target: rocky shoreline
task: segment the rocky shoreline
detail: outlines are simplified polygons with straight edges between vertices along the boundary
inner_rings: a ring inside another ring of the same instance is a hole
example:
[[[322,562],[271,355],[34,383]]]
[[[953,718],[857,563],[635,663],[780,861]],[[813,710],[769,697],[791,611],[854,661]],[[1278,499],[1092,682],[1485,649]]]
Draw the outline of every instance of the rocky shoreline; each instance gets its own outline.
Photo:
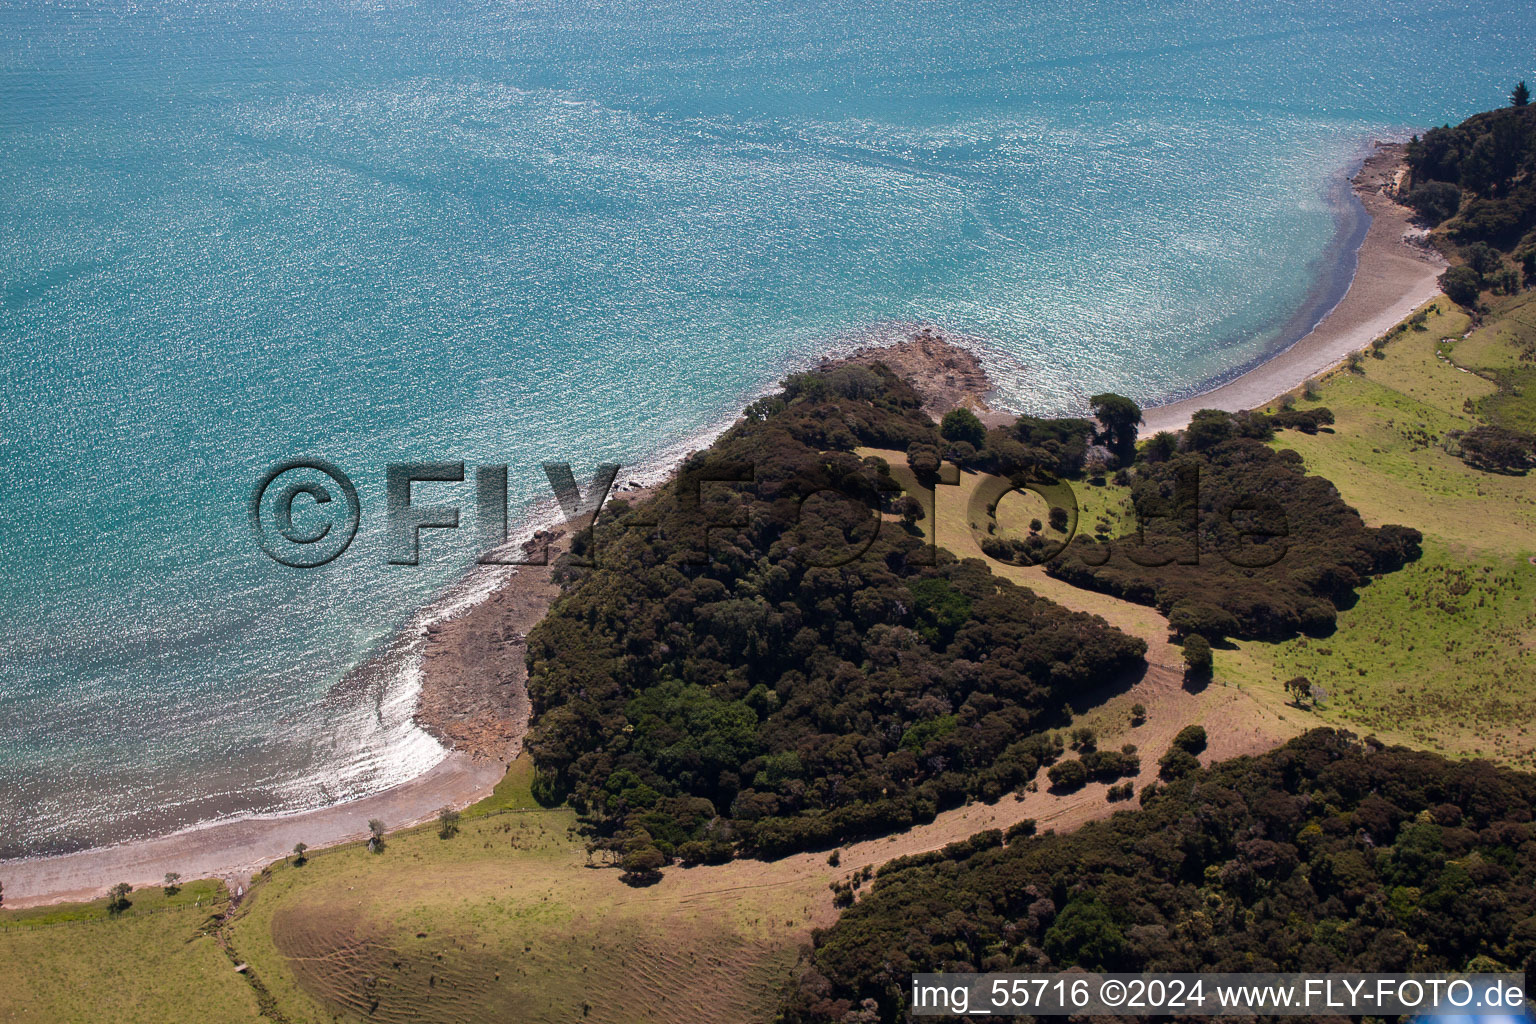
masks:
[[[954,342],[936,328],[924,326],[906,339],[889,345],[863,347],[845,357],[823,360],[820,366],[825,369],[846,365],[867,365],[877,362],[883,363],[917,390],[924,400],[923,410],[936,419],[953,408],[966,407],[980,414],[992,412],[988,399],[995,387],[974,352]]]

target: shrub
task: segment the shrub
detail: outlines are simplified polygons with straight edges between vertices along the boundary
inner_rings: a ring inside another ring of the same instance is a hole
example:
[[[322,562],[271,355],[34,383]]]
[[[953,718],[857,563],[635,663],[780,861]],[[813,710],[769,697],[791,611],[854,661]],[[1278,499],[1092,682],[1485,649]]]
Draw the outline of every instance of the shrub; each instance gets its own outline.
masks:
[[[1183,636],[1220,637],[1239,632],[1240,625],[1236,617],[1225,609],[1198,599],[1186,599],[1180,601],[1170,609],[1168,615],[1170,627]]]
[[[1209,676],[1213,668],[1213,659],[1211,645],[1201,634],[1195,633],[1186,637],[1183,642],[1183,655],[1187,672],[1195,676]]]
[[[1126,776],[1137,775],[1140,770],[1140,759],[1135,755],[1134,748],[1130,751],[1095,751],[1082,755],[1082,765],[1092,780],[1107,782]]]
[[[1296,429],[1307,434],[1316,434],[1322,425],[1332,425],[1335,421],[1334,414],[1326,407],[1320,407],[1304,410],[1282,410],[1269,418],[1272,425],[1278,429]]]
[[[1484,281],[1502,267],[1502,259],[1498,251],[1483,241],[1476,241],[1462,249],[1461,254],[1466,263]]]

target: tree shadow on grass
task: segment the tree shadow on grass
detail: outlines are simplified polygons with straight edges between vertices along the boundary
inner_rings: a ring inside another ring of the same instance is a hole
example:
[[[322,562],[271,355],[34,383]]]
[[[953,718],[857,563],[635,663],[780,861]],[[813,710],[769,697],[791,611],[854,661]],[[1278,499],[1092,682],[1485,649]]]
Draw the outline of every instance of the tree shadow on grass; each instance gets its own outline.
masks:
[[[1151,666],[1144,661],[1139,664],[1104,681],[1088,687],[1069,696],[1067,703],[1072,715],[1078,716],[1130,690],[1144,680]]]

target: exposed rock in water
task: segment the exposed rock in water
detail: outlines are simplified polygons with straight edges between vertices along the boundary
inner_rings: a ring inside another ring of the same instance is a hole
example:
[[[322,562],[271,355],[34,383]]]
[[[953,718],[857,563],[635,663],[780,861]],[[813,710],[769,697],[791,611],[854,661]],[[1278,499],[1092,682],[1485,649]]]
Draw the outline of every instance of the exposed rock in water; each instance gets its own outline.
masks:
[[[992,410],[985,397],[993,392],[993,386],[980,362],[972,351],[955,343],[933,327],[924,327],[905,340],[889,345],[864,347],[844,358],[823,360],[822,369],[846,365],[868,365],[878,362],[883,363],[916,390],[924,399],[924,411],[936,420],[949,410],[965,406],[981,415]]]

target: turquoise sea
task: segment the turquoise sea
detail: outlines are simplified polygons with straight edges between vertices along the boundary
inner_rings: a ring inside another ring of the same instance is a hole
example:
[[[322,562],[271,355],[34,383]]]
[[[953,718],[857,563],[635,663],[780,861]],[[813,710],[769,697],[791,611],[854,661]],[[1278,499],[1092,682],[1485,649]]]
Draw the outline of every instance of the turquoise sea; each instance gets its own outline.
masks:
[[[434,764],[443,751],[410,723],[412,660],[332,692],[352,667],[470,593],[471,530],[427,536],[420,567],[385,565],[383,467],[398,460],[508,463],[515,513],[547,492],[540,461],[654,467],[728,420],[744,400],[825,350],[930,322],[983,343],[1011,408],[1061,412],[1108,388],[1151,402],[1187,394],[1276,350],[1342,293],[1359,223],[1341,183],[1368,143],[1501,104],[1514,78],[1536,78],[1536,9],[1526,0],[1228,0],[1222,3],[1042,2],[646,3],[352,0],[3,0],[0,24],[0,857],[74,849],[223,816],[308,807],[385,787]],[[322,569],[286,569],[260,554],[245,511],[255,481],[277,461],[321,455],[356,479],[363,508],[358,542]],[[472,513],[472,483],[422,492]]]

